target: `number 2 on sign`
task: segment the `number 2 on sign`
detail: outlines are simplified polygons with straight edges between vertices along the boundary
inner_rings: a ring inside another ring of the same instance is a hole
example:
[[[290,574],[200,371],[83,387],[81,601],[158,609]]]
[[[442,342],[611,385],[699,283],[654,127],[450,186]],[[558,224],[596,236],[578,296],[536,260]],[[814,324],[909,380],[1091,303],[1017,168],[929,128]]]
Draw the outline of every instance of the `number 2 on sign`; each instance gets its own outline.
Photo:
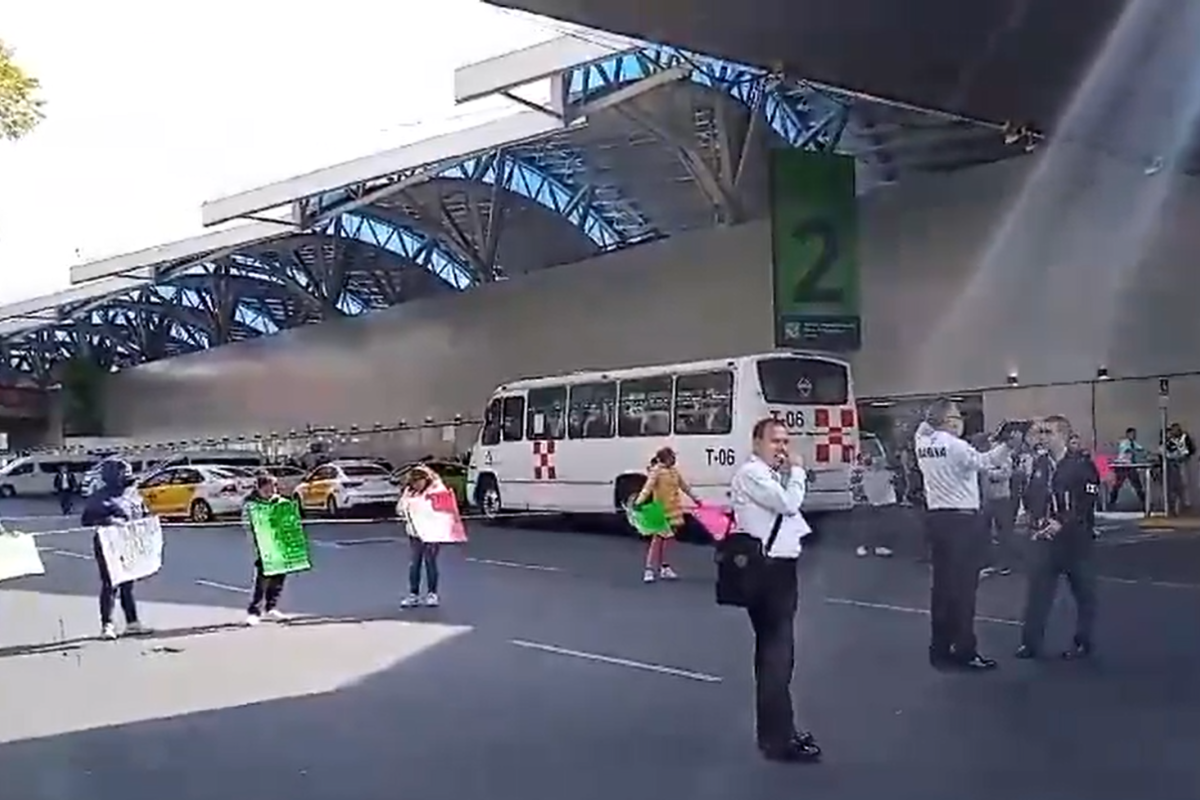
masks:
[[[792,292],[792,301],[797,304],[810,303],[841,304],[845,299],[844,287],[829,287],[824,285],[839,257],[839,246],[836,229],[830,221],[814,218],[797,224],[791,231],[792,239],[801,243],[815,239],[819,249],[811,263],[801,269]]]

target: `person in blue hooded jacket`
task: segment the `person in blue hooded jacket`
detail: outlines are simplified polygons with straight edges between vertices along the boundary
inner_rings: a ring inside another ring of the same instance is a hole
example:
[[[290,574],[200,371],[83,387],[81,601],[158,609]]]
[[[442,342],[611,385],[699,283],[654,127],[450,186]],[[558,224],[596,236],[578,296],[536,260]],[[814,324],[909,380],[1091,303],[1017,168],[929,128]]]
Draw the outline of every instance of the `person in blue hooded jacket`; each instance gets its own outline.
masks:
[[[134,486],[134,480],[130,464],[118,458],[102,462],[98,484],[87,500],[81,518],[83,527],[97,527],[140,518],[147,513],[140,495]],[[101,581],[99,604],[102,631],[100,636],[105,639],[116,639],[117,635],[113,620],[114,609],[118,596],[126,622],[125,632],[132,635],[147,633],[148,629],[139,622],[132,581],[113,586],[97,532],[93,534],[93,550]]]

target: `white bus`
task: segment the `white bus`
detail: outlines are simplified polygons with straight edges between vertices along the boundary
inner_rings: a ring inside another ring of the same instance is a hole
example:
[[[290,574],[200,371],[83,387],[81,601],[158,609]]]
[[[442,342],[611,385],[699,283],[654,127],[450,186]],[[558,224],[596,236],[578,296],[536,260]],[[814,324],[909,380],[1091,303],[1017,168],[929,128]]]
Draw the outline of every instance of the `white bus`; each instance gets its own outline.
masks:
[[[682,473],[703,500],[724,503],[734,469],[750,454],[752,426],[761,418],[772,415],[787,425],[811,475],[804,509],[811,511],[847,510],[853,506],[851,476],[860,443],[851,370],[847,362],[825,355],[789,351],[724,359],[521,380],[499,387],[490,399],[468,469],[467,498],[488,517],[504,511],[542,511],[572,513],[619,512],[644,482],[650,458],[662,445],[675,448]]]

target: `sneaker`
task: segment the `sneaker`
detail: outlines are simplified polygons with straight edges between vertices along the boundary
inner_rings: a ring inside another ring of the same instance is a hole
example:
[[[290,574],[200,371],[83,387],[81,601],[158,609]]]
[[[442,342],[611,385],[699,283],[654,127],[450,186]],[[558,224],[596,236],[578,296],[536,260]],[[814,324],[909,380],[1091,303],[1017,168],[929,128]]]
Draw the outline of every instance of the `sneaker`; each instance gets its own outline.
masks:
[[[983,568],[979,571],[979,575],[980,579],[984,579],[993,576],[997,574],[997,568],[989,566]]]
[[[421,600],[419,596],[415,594],[410,594],[401,601],[400,606],[402,608],[413,608],[418,606],[421,604]]]
[[[440,604],[440,599],[437,593],[431,592],[423,598],[423,605],[426,607],[438,607]]]
[[[135,621],[126,624],[125,631],[126,635],[130,635],[135,636],[148,634],[152,632],[150,628],[141,622]]]
[[[890,548],[886,547],[875,547],[873,551],[874,555],[878,557],[889,558],[893,556],[893,552]]]
[[[266,611],[265,616],[266,619],[277,622],[286,619],[285,615],[277,609],[272,608]]]
[[[656,581],[658,577],[658,573],[652,569],[645,569],[643,576],[643,582],[648,584]]]
[[[855,552],[857,557],[864,557],[869,556],[870,552],[867,547],[863,546],[859,546]]]
[[[256,614],[248,614],[244,621],[244,625],[248,627],[253,627],[258,625],[261,621],[261,617]]]
[[[100,638],[104,640],[115,640],[119,637],[116,631],[115,625],[111,623],[107,623],[102,626],[102,630]]]
[[[664,565],[659,571],[659,577],[664,580],[676,580],[680,577],[670,566]]]

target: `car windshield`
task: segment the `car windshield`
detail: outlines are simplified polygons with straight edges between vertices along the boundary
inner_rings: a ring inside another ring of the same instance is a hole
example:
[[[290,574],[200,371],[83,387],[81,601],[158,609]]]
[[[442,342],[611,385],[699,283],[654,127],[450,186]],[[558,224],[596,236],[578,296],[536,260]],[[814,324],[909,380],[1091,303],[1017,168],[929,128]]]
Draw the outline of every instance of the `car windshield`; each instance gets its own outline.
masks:
[[[206,469],[211,475],[219,479],[232,479],[249,477],[250,473],[246,470],[230,467],[210,467]]]
[[[377,465],[371,464],[363,464],[359,465],[345,465],[341,467],[342,473],[348,477],[384,477],[389,474],[386,470]]]

